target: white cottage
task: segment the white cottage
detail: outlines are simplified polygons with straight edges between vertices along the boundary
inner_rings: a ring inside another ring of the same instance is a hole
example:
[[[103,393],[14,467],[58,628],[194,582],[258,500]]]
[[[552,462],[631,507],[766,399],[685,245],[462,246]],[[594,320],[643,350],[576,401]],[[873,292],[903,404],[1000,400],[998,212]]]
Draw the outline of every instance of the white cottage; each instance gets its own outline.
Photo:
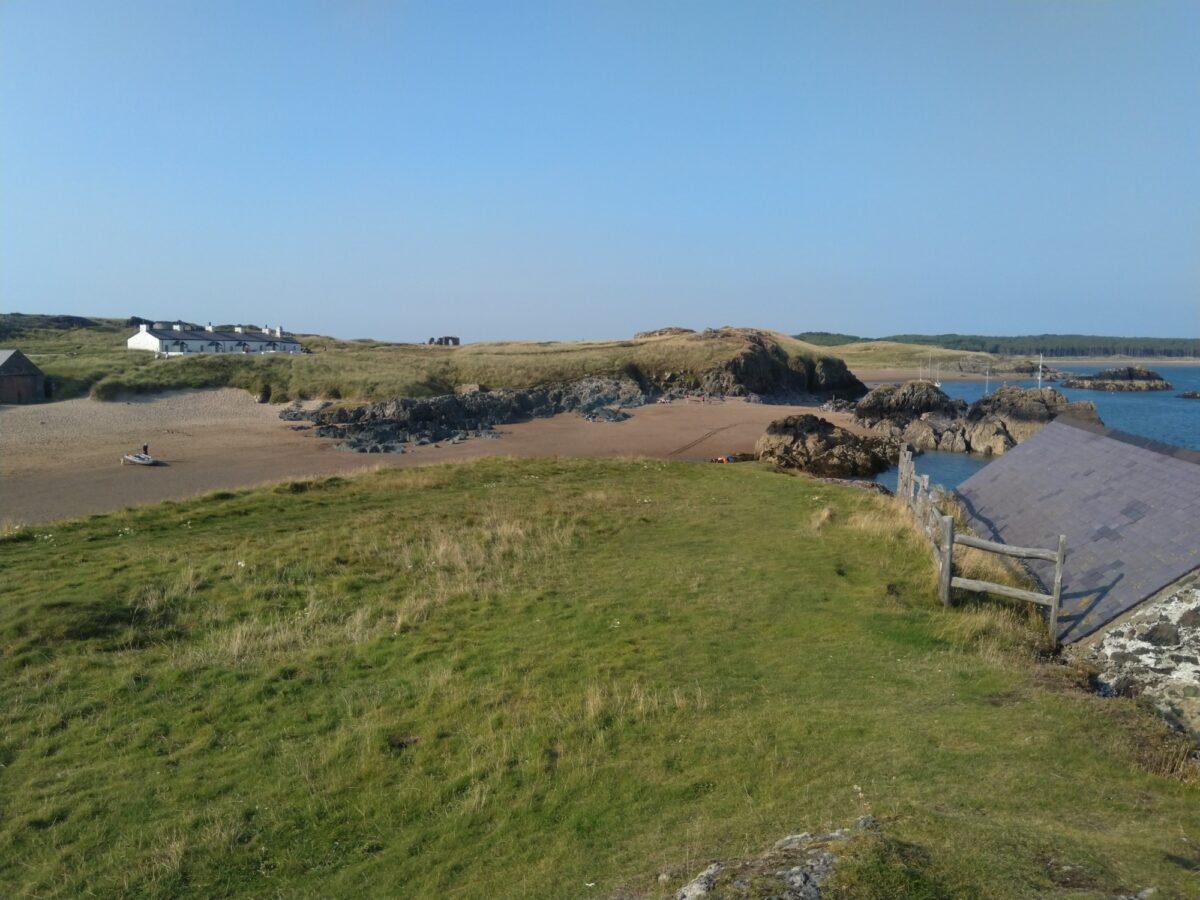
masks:
[[[302,353],[302,346],[293,336],[283,334],[281,327],[256,329],[236,325],[232,331],[216,331],[211,324],[202,329],[175,322],[169,327],[157,323],[153,325],[141,324],[138,332],[127,339],[127,348],[145,350],[167,355],[179,355],[195,353],[238,353],[247,354],[270,353]]]

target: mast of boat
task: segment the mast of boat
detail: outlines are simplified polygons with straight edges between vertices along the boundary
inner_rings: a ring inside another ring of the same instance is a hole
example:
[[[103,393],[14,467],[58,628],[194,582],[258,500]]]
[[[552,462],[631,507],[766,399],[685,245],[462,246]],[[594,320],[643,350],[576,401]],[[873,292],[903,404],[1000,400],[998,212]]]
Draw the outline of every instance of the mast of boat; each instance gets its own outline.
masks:
[[[990,383],[990,364],[985,367],[985,396],[989,393]]]
[[[1037,379],[1038,381],[1038,387],[1040,390],[1042,386],[1043,372],[1043,354],[1039,352],[1039,363]]]

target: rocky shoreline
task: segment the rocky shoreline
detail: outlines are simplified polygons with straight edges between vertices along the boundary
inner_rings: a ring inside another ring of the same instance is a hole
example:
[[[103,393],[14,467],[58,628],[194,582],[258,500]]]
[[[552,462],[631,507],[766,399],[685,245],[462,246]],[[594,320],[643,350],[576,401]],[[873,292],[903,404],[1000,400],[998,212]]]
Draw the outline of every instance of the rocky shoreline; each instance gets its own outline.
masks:
[[[933,384],[926,382],[910,382],[903,385],[887,385],[876,388],[856,404],[854,411],[857,424],[922,450],[998,455],[1022,442],[1058,416],[1065,415],[1083,421],[1102,425],[1092,402],[1085,401],[1072,402],[1054,388],[1002,387],[969,406],[962,401],[953,400]]]
[[[855,403],[836,400],[825,403],[822,410],[853,413],[855,424],[874,433],[870,436],[856,435],[813,416],[791,416],[772,423],[755,448],[757,456],[786,469],[797,469],[817,476],[842,478],[874,475],[896,462],[901,446],[908,445],[917,450],[998,455],[1020,443],[1062,414],[1086,422],[1102,424],[1091,401],[1072,402],[1055,389],[1003,387],[970,405],[951,398],[930,382],[914,381],[899,385],[881,385]]]
[[[633,379],[591,378],[564,385],[541,387],[528,390],[474,390],[422,399],[401,398],[353,407],[326,407],[308,411],[293,405],[279,414],[284,420],[311,423],[315,436],[338,439],[337,449],[369,453],[404,453],[406,445],[419,446],[445,441],[456,443],[472,437],[497,438],[496,426],[573,411],[593,421],[620,421],[630,416],[625,410],[649,403],[651,399]]]
[[[1093,375],[1071,377],[1061,382],[1063,387],[1103,391],[1118,391],[1123,392],[1172,390],[1173,386],[1158,373],[1140,366],[1129,366],[1104,370]]]

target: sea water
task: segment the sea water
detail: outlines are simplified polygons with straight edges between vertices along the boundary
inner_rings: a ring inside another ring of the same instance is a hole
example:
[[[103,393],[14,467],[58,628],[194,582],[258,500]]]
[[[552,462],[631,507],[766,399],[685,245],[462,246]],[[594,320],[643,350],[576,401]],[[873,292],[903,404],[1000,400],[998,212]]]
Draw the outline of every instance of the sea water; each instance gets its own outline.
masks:
[[[1054,387],[1071,400],[1090,400],[1095,404],[1097,413],[1107,427],[1169,444],[1200,450],[1200,400],[1179,398],[1181,392],[1200,390],[1200,365],[1150,362],[1146,364],[1174,386],[1172,391],[1111,392],[1064,388],[1053,382],[1044,382],[1044,386]],[[991,457],[927,451],[914,459],[917,474],[928,474],[932,482],[953,489],[991,461]],[[972,403],[983,397],[987,388],[992,391],[1001,386],[1037,387],[1037,380],[1012,380],[992,379],[989,384],[983,380],[944,382],[941,389],[950,397]],[[1102,365],[1061,364],[1053,366],[1062,371],[1080,374],[1094,374],[1106,368],[1138,364],[1121,361]],[[877,476],[875,480],[893,490],[896,484],[897,471],[893,468]]]

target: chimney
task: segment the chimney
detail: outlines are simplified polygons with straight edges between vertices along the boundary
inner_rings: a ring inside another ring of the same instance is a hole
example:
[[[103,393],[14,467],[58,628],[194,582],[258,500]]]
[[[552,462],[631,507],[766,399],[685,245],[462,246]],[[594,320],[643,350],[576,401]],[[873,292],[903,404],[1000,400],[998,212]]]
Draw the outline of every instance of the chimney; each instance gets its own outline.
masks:
[[[205,330],[208,332],[213,332],[214,328],[211,322],[210,322],[206,325]]]
[[[148,332],[150,326],[146,323],[139,323],[139,331],[142,333]]]
[[[183,331],[182,323],[173,323],[172,327],[174,331]]]
[[[234,331],[239,334],[244,333],[244,327],[240,325],[238,325],[234,327]]]

